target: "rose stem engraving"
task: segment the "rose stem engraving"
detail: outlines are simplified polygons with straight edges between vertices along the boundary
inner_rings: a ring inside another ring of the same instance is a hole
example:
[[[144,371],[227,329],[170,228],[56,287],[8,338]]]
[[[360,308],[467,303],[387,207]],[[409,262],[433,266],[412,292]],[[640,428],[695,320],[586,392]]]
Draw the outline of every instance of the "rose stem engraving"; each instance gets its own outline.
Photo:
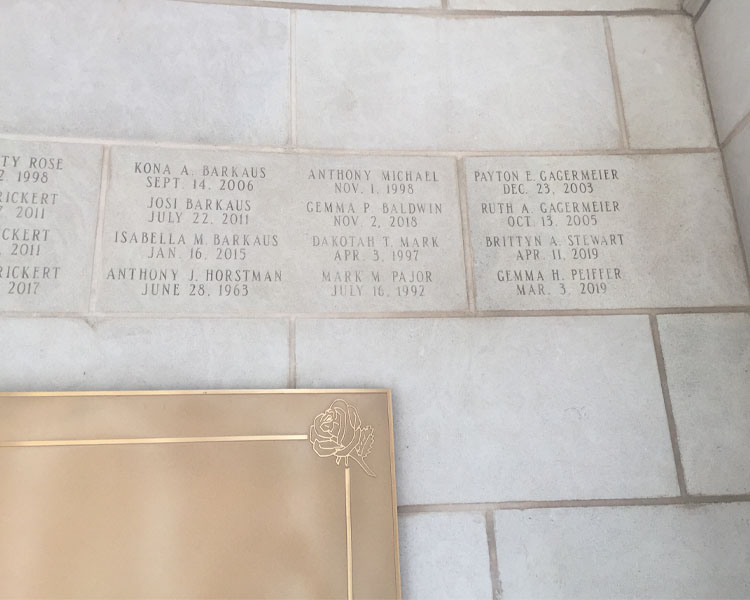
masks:
[[[330,407],[316,417],[310,429],[310,440],[317,455],[321,457],[335,456],[337,465],[343,460],[345,466],[349,468],[349,458],[358,463],[369,476],[376,477],[374,473],[365,462],[365,458],[371,453],[374,442],[374,430],[371,426],[362,427],[361,419],[355,407],[349,404],[343,399],[334,400]]]

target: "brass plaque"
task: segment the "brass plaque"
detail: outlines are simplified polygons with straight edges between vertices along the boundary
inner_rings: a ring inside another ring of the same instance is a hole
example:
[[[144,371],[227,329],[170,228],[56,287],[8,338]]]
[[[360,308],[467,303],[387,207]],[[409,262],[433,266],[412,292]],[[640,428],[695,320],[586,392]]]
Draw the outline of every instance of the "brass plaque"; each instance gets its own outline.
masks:
[[[282,391],[116,392],[98,393],[0,394],[0,598],[400,598],[400,587],[391,400],[388,390],[290,390]]]

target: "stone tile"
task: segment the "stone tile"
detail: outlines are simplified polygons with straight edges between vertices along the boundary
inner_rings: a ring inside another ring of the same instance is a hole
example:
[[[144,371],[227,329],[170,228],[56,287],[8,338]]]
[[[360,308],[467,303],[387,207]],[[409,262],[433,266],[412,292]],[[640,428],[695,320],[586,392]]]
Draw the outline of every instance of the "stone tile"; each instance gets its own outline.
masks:
[[[695,16],[701,8],[705,1],[706,0],[683,0],[682,8],[686,12],[692,16]]]
[[[441,4],[440,0],[277,0],[281,2],[293,4],[310,4],[336,6],[355,6],[378,7],[401,8],[440,8]]]
[[[188,141],[194,142],[280,145],[287,142],[289,113],[289,12],[281,10],[153,0],[131,0],[114,4],[84,0],[51,0],[34,4],[19,0],[3,1],[3,18],[0,22],[0,71],[12,74],[12,83],[0,88],[0,131],[29,134]]]
[[[6,347],[13,348],[0,365],[0,391],[10,392],[33,391],[175,389],[240,389],[286,387],[288,375],[288,325],[282,320],[87,319],[36,319],[15,318],[0,320],[0,337]]]
[[[283,154],[257,154],[145,148],[115,148],[112,152],[112,168],[104,222],[102,265],[98,269],[99,280],[97,309],[114,312],[221,312],[234,315],[267,312],[366,312],[464,309],[468,307],[461,219],[454,161],[448,158],[327,156]]]
[[[88,307],[98,210],[103,149],[99,146],[0,140],[0,311],[45,312],[49,311],[70,312],[86,311]]]
[[[680,10],[680,0],[448,0],[450,8],[463,9],[472,9],[510,11],[605,11],[654,10]]]
[[[715,2],[710,2],[695,27],[711,98],[719,139],[723,142],[735,126],[750,110],[750,45],[747,41],[750,18],[750,4],[745,0],[722,0]]]
[[[640,316],[619,317],[466,319],[298,320],[296,327],[297,387],[389,387],[393,389],[398,491],[399,502],[404,505],[442,503],[653,496],[671,495],[677,492],[676,476],[648,319]]]
[[[637,308],[642,307],[731,305],[748,303],[748,289],[736,228],[725,186],[720,153],[697,154],[565,157],[487,157],[466,159],[469,215],[479,309]]]
[[[717,145],[691,21],[688,16],[659,16],[627,17],[610,17],[613,41],[630,144],[634,148],[659,148],[708,147]]]
[[[676,423],[680,450],[689,493],[706,495],[750,493],[750,340],[750,314],[701,314],[697,315],[665,315],[658,318],[672,405]]]
[[[565,18],[521,17],[509,19],[452,19],[402,15],[347,14],[339,12],[301,11],[297,16],[297,118],[299,144],[306,146],[360,148],[425,149],[511,149],[609,148],[618,146],[618,129],[614,96],[602,20],[598,17]]]
[[[650,599],[676,598],[743,599],[750,595],[750,551],[747,542],[750,532],[750,503],[694,506],[644,506],[593,508],[573,508],[495,512],[499,570],[504,599],[551,598],[576,600],[608,598],[613,599],[637,598]]]
[[[724,158],[738,221],[747,259],[750,263],[750,171],[748,167],[750,163],[750,121],[738,133],[723,150]]]
[[[400,555],[403,597],[412,600],[450,600],[492,597],[487,536],[484,516],[479,513],[454,513],[429,513],[400,515],[399,522]]]

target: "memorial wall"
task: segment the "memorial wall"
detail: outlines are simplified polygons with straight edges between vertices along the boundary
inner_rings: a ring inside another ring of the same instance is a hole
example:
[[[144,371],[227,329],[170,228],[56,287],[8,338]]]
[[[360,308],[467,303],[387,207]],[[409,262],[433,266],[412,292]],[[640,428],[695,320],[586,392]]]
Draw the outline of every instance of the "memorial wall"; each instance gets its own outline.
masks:
[[[454,312],[736,306],[747,302],[747,283],[718,152],[566,156],[396,157],[284,152],[258,153],[193,149],[2,141],[3,224],[2,309],[9,312],[95,314],[200,314]]]
[[[230,1],[224,3],[130,0],[113,4],[82,0],[33,2],[6,2],[0,22],[0,65],[14,83],[0,87],[0,337],[6,350],[0,366],[0,391],[227,388],[392,388],[404,597],[488,598],[613,596],[742,597],[750,588],[749,410],[750,302],[747,262],[708,97],[692,19],[677,0],[363,0],[352,5]]]

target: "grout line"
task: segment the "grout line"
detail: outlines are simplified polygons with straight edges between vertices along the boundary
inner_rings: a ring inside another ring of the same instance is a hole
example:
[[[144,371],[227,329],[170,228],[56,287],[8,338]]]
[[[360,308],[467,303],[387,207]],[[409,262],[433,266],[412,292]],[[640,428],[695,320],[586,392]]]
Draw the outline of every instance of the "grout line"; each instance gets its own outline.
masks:
[[[735,233],[741,258],[744,268],[746,289],[750,290],[750,264],[746,250],[746,242],[750,245],[750,240],[743,240],[742,230],[740,226],[736,203],[730,183],[723,149],[720,156],[722,166],[725,190],[729,203],[735,226]],[[716,124],[716,118],[712,100],[709,90],[708,81],[706,77],[703,58],[699,43],[695,26],[695,21],[692,22],[693,37],[698,63],[701,73],[710,114],[717,147],[722,148],[719,138],[718,128]],[[704,5],[699,13],[701,14],[706,5]]]
[[[733,191],[730,184],[726,161],[722,152],[721,161],[724,187],[729,204],[735,226],[735,232],[738,248],[744,268],[746,288],[750,290],[750,264],[746,247],[750,249],[750,239],[745,240],[740,226],[736,203]]]
[[[720,495],[699,495],[652,497],[644,497],[613,499],[592,499],[513,501],[406,505],[398,506],[399,515],[430,513],[459,512],[481,512],[509,510],[523,510],[569,508],[641,507],[646,506],[693,506],[715,504],[744,503],[750,503],[750,493],[746,494]]]
[[[111,149],[106,145],[102,150],[102,156],[100,184],[94,242],[94,249],[91,266],[91,275],[89,284],[88,313],[94,313],[98,297],[98,274],[102,259],[104,217],[110,174]]]
[[[487,538],[492,595],[492,600],[500,600],[502,596],[502,585],[499,572],[497,546],[495,530],[494,512],[488,511],[484,513]]]
[[[738,134],[747,126],[750,126],[750,110],[742,119],[741,118],[738,122],[734,127],[727,135],[725,139],[721,144],[722,150],[728,146],[734,138]]]
[[[675,464],[677,480],[681,496],[687,496],[687,489],[684,468],[681,457],[678,440],[678,434],[670,394],[663,350],[658,325],[657,318],[651,314],[650,323],[652,336],[664,403],[673,455]]]
[[[288,384],[291,389],[295,389],[297,384],[296,365],[296,317],[289,318],[289,334],[288,341],[289,363],[288,367],[289,371],[288,378]]]
[[[289,83],[290,93],[290,145],[295,148],[297,144],[297,100],[296,47],[296,11],[292,10],[290,14],[290,79]]]
[[[700,71],[705,95],[709,109],[709,114],[713,128],[714,140],[717,148],[720,148],[720,143],[713,104],[705,72],[704,64],[694,23],[692,23],[693,42],[695,50],[695,57],[697,60]]]
[[[450,9],[449,2],[449,0],[441,0],[441,9],[445,11]]]
[[[609,17],[603,17],[606,42],[614,92],[620,137],[621,147],[626,149],[630,148],[630,138],[625,113],[618,68],[617,63]]]
[[[698,21],[701,17],[705,11],[709,4],[711,0],[704,0],[703,4],[701,6],[698,11],[697,11],[693,20],[694,23]]]
[[[47,136],[28,134],[0,133],[0,140],[104,145],[115,146],[218,151],[245,152],[263,154],[288,154],[362,156],[366,155],[392,157],[450,157],[454,158],[490,156],[522,157],[605,156],[660,155],[709,153],[719,153],[719,147],[645,148],[632,148],[602,149],[592,148],[577,150],[533,150],[529,149],[507,150],[500,149],[482,150],[383,149],[371,148],[363,148],[359,149],[347,148],[296,147],[292,150],[287,146],[252,146],[240,144],[207,144],[173,141],[156,141],[144,139],[126,139]]]
[[[474,269],[474,255],[470,227],[468,205],[468,191],[466,181],[466,172],[463,158],[455,162],[456,171],[457,187],[461,217],[466,291],[469,311],[473,313],[476,312],[476,281]]]
[[[172,0],[183,2],[203,4],[211,4],[250,7],[273,8],[293,10],[392,14],[401,14],[444,18],[465,17],[485,18],[490,17],[500,18],[519,17],[581,17],[605,15],[651,16],[674,15],[684,15],[683,11],[679,10],[657,9],[608,10],[596,11],[555,10],[539,11],[518,11],[483,9],[479,10],[463,9],[452,9],[445,11],[442,6],[420,8],[416,7],[400,7],[355,5],[335,5],[311,2],[312,3],[254,0]]]
[[[521,310],[483,310],[475,312],[464,310],[387,312],[320,312],[302,313],[294,312],[216,313],[161,313],[137,312],[125,313],[97,311],[92,313],[71,311],[43,312],[0,311],[0,318],[71,318],[148,319],[168,320],[175,319],[243,319],[250,320],[295,319],[419,319],[499,318],[529,318],[607,316],[641,316],[683,314],[721,314],[750,313],[750,305],[739,305],[735,306],[707,306],[683,307],[587,309]]]

